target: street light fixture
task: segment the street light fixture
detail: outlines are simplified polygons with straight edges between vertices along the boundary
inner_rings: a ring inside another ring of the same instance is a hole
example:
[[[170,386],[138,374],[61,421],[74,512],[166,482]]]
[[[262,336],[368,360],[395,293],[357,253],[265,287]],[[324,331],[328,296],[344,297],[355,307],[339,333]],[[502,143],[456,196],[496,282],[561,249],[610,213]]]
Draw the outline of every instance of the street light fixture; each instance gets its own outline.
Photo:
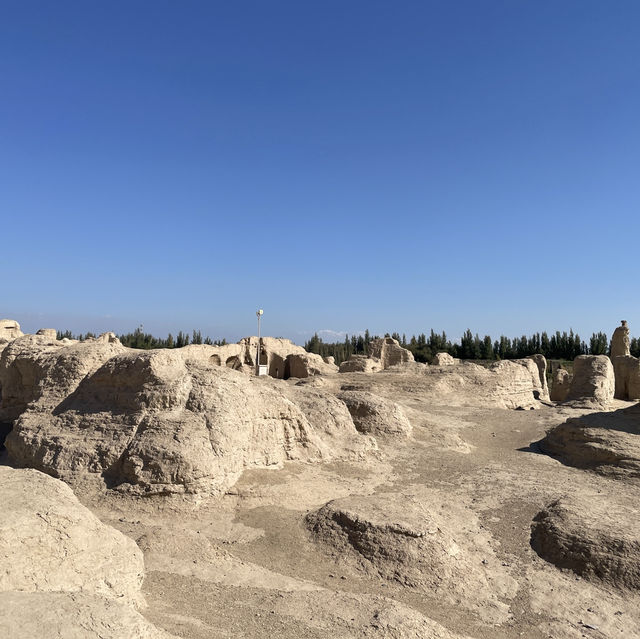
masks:
[[[261,325],[261,318],[264,312],[263,309],[258,309],[256,313],[258,324],[258,334],[257,347],[256,370],[256,374],[259,376],[261,372],[260,367],[260,347],[261,331],[260,333]]]

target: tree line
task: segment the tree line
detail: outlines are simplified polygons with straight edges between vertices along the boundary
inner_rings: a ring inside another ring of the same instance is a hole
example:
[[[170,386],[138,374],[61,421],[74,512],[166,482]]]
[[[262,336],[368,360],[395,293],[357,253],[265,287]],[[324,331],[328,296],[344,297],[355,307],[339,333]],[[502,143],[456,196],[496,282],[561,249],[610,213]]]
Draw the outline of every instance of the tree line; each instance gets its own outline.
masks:
[[[209,336],[203,337],[200,330],[193,330],[191,334],[187,332],[179,331],[175,338],[170,332],[166,338],[159,338],[143,331],[142,327],[139,327],[132,332],[116,335],[124,346],[133,348],[149,350],[150,349],[173,348],[178,348],[192,344],[204,344],[220,346],[227,344],[226,339],[218,340],[212,340]],[[94,333],[88,332],[84,334],[73,335],[70,331],[57,331],[57,339],[61,339],[65,338],[83,341],[87,339],[97,337]]]
[[[428,336],[424,333],[408,338],[395,332],[384,336],[394,338],[404,347],[411,351],[418,362],[430,363],[437,352],[446,352],[457,358],[476,360],[496,360],[521,358],[540,353],[548,359],[571,360],[581,354],[609,354],[609,343],[605,332],[593,333],[587,343],[571,330],[562,332],[558,331],[550,335],[545,332],[511,338],[502,335],[495,341],[488,334],[481,338],[467,329],[458,342],[452,342],[444,332],[436,333],[432,328]],[[132,332],[116,335],[124,346],[140,349],[179,348],[191,344],[226,345],[226,339],[212,340],[209,336],[203,337],[201,331],[194,329],[191,333],[181,331],[174,337],[170,332],[166,338],[156,337],[139,327]],[[324,342],[316,333],[303,345],[307,351],[324,357],[333,356],[337,365],[355,354],[368,356],[371,340],[380,338],[366,330],[363,334],[347,336],[343,342]],[[57,339],[69,338],[82,341],[97,335],[90,332],[75,335],[68,331],[57,331]],[[640,338],[631,338],[631,354],[640,358]]]
[[[512,338],[502,335],[496,341],[486,334],[483,338],[467,329],[458,342],[452,342],[444,331],[437,334],[432,328],[429,335],[422,333],[407,340],[405,334],[391,333],[384,336],[394,338],[405,348],[411,351],[417,362],[431,363],[436,353],[446,352],[456,358],[476,360],[495,360],[523,358],[535,354],[542,354],[548,359],[571,360],[580,355],[587,354],[599,355],[609,353],[609,340],[605,332],[593,333],[588,343],[572,330],[562,332],[558,331],[550,335],[546,332]],[[371,336],[368,330],[362,335],[346,335],[344,342],[325,343],[316,333],[305,345],[306,350],[324,357],[333,356],[337,365],[348,359],[353,354],[368,355],[370,342],[379,336]],[[632,338],[631,343],[631,354],[640,358],[640,338]]]

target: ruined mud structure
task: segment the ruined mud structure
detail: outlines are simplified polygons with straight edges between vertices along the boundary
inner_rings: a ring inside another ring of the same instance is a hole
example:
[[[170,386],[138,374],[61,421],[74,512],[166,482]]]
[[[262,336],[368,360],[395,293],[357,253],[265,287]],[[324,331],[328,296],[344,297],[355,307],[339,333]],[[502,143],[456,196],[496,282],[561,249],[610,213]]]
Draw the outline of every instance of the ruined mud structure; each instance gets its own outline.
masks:
[[[0,527],[0,637],[146,639],[242,637],[390,639],[579,639],[583,637],[640,637],[640,537],[636,520],[640,505],[640,406],[636,403],[637,359],[630,355],[626,322],[613,334],[611,356],[582,356],[573,363],[573,374],[556,368],[547,387],[547,361],[541,356],[482,365],[439,354],[432,365],[418,363],[392,338],[375,341],[368,357],[357,356],[338,367],[283,339],[246,337],[237,344],[143,351],[124,347],[112,332],[86,341],[57,340],[53,328],[25,336],[16,321],[0,321],[0,418],[6,438],[0,457],[0,496],[4,512]],[[257,363],[267,367],[268,376],[256,376]]]
[[[228,344],[223,346],[193,345],[188,346],[183,349],[190,359],[245,372],[250,375],[255,374],[258,363],[267,367],[268,376],[278,379],[301,378],[322,374],[329,374],[338,370],[333,362],[326,361],[318,355],[309,353],[289,340],[277,338],[263,337],[247,337],[234,344]]]

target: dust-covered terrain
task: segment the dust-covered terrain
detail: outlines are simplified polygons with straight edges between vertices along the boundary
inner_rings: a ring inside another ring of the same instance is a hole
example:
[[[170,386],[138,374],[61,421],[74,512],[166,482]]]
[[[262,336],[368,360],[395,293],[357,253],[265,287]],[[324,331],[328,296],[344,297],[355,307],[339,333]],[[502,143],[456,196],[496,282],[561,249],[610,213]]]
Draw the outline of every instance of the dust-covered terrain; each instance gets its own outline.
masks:
[[[64,344],[40,335],[9,340],[0,359],[3,423],[9,424],[2,470],[3,503],[11,504],[0,525],[2,636],[244,638],[272,637],[509,638],[640,637],[640,529],[637,524],[640,413],[635,402],[613,399],[613,383],[590,384],[598,391],[578,393],[586,380],[577,380],[571,402],[551,403],[542,362],[533,359],[502,362],[489,368],[455,360],[438,367],[378,358],[375,372],[306,371],[304,378],[257,377],[219,364],[212,346],[146,354],[123,347],[108,337],[91,344]],[[584,365],[607,381],[611,368],[595,360]]]

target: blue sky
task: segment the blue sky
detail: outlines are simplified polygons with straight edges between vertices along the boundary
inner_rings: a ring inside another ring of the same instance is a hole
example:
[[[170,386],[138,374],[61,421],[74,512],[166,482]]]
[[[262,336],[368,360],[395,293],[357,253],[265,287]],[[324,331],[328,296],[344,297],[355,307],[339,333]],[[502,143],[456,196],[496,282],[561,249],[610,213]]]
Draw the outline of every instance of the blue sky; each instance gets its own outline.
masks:
[[[493,335],[573,328],[586,337],[595,329],[610,332],[624,317],[639,335],[640,127],[640,4],[626,0],[610,3],[586,1],[324,2],[24,2],[0,0],[0,202],[3,271],[0,316],[15,318],[29,331],[45,326],[76,331],[131,330],[140,324],[158,335],[197,328],[214,337],[233,339],[255,332],[255,308],[264,307],[264,332],[303,341],[315,330],[419,333],[432,327],[456,337],[466,328]]]

